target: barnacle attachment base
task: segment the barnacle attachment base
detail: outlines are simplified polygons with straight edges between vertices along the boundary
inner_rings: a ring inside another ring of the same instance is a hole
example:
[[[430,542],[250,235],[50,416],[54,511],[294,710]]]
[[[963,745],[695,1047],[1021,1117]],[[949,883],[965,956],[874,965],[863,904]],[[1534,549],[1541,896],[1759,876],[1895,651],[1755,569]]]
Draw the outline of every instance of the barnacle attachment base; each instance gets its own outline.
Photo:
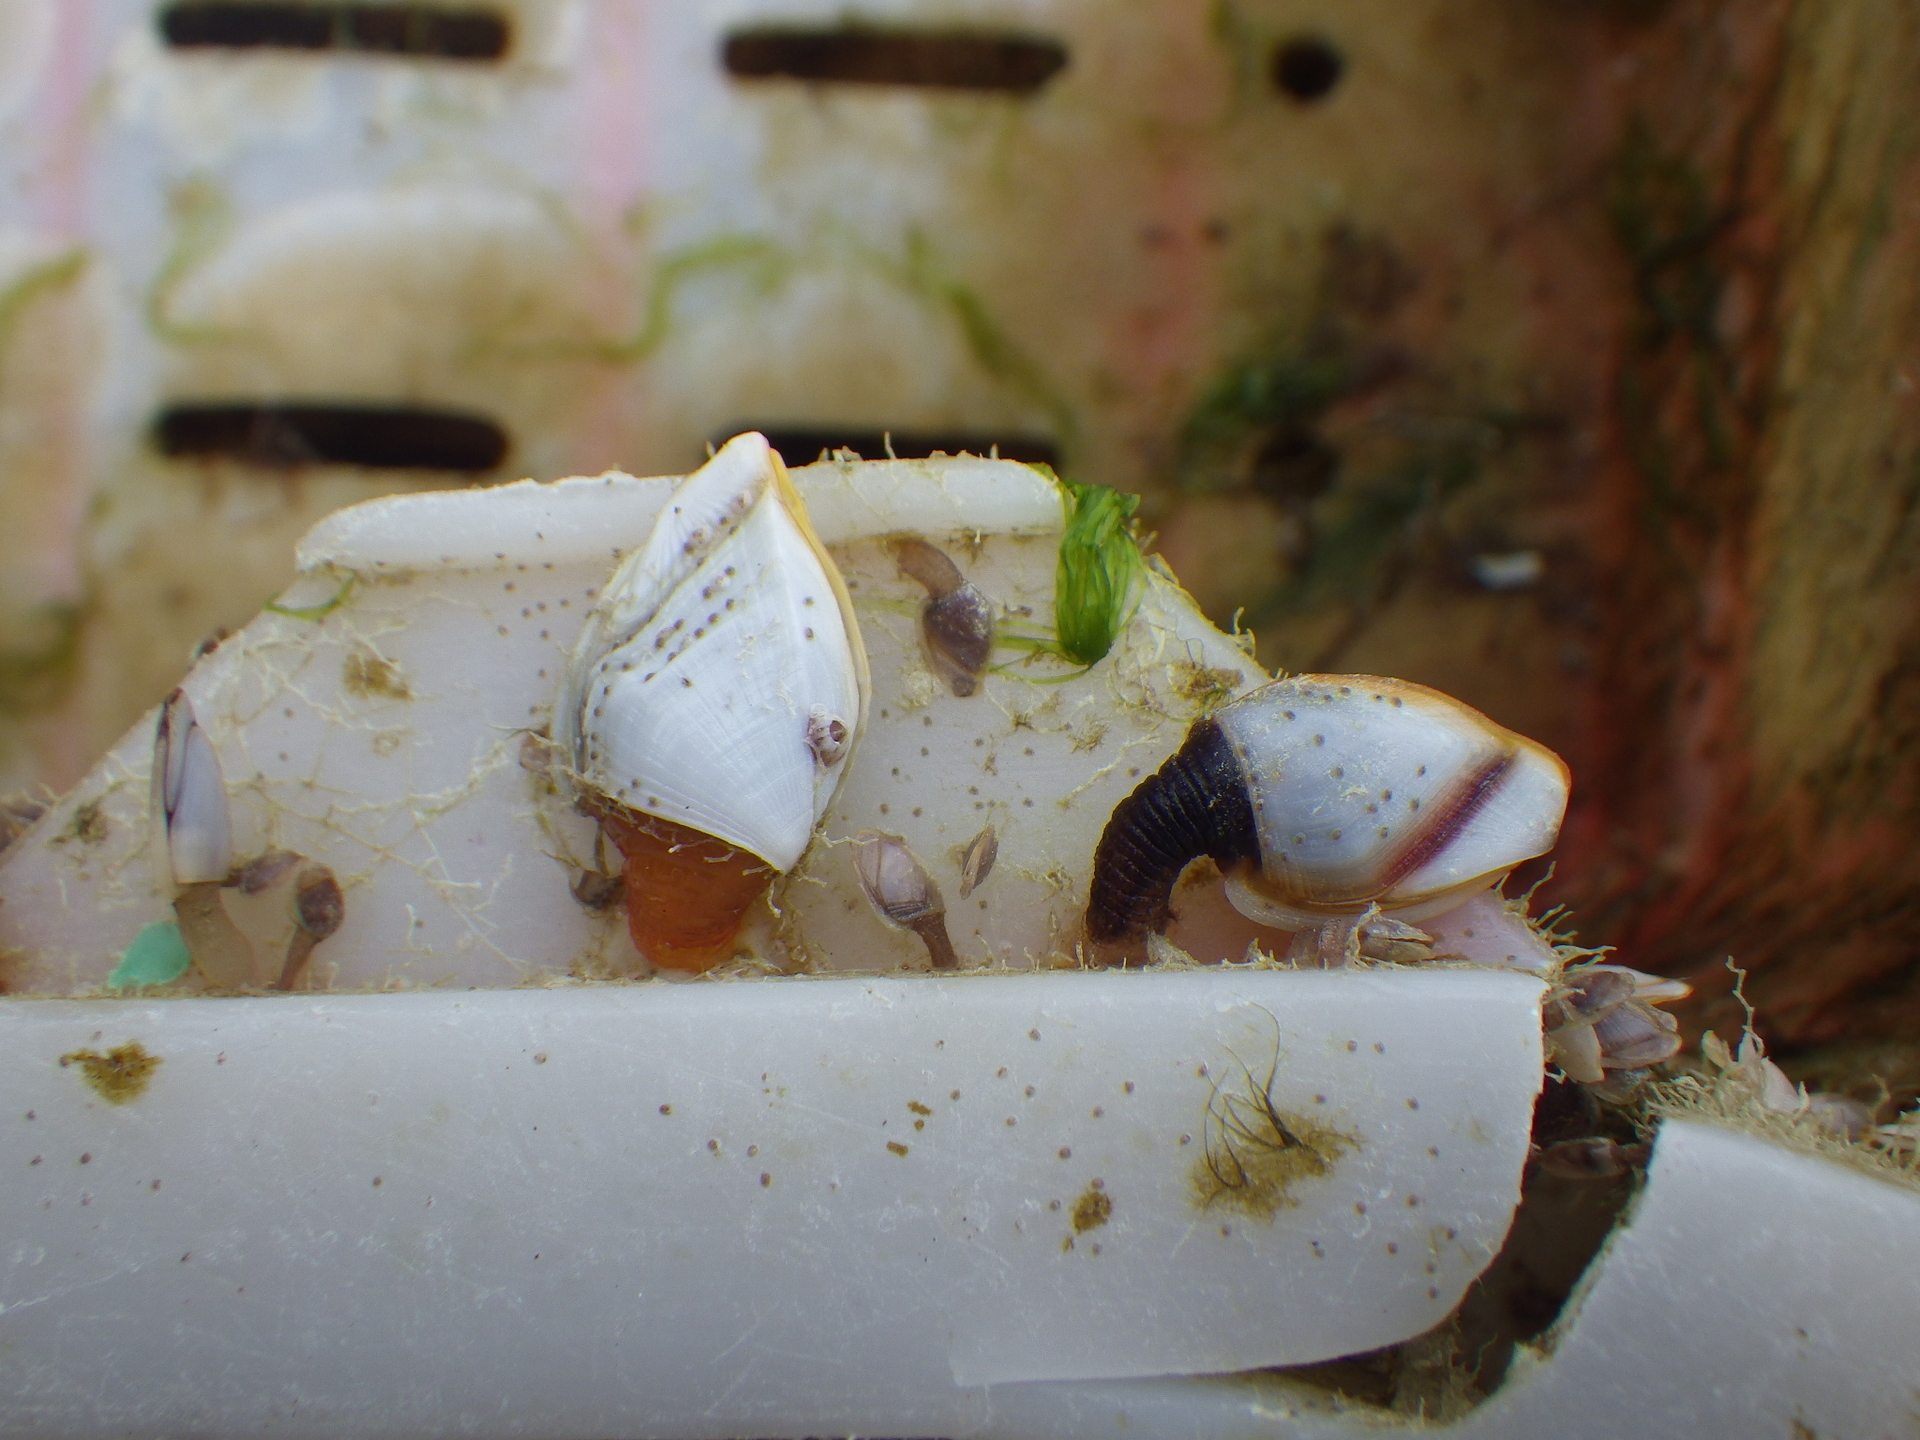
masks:
[[[592,807],[605,833],[625,859],[622,886],[631,938],[653,964],[670,970],[704,971],[732,957],[743,917],[774,880],[777,871],[750,852],[700,831],[603,801]],[[686,896],[700,896],[699,905],[687,904]]]

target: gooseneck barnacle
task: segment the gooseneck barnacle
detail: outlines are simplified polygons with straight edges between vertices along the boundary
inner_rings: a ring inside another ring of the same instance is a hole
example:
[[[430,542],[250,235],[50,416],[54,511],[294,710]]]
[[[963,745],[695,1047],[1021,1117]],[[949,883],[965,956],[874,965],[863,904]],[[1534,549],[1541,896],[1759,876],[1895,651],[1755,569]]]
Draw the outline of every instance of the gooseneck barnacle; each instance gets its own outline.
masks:
[[[1084,928],[1096,959],[1107,962],[1143,958],[1147,934],[1165,929],[1172,887],[1187,864],[1205,854],[1221,865],[1230,902],[1247,917],[1285,931],[1314,933],[1321,958],[1345,953],[1347,934],[1371,912],[1410,922],[1443,912],[1502,879],[1515,864],[1552,848],[1567,799],[1567,769],[1553,753],[1426,686],[1377,677],[1307,675],[1277,681],[1230,703],[1194,725],[1180,750],[1116,809],[1097,847]]]
[[[847,592],[778,456],[758,434],[730,440],[702,469],[679,483],[643,545],[626,558],[603,589],[569,660],[555,708],[554,762],[558,778],[621,853],[629,934],[640,953],[662,968],[698,971],[729,959],[746,915],[775,878],[796,865],[846,771],[864,718],[869,686],[865,654]]]

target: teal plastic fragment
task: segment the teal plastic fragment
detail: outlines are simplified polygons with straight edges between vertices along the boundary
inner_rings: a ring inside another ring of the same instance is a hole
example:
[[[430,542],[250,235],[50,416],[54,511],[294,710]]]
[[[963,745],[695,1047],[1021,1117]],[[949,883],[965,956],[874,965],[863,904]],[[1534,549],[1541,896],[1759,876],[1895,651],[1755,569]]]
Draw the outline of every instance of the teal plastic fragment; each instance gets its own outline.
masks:
[[[140,985],[164,985],[178,979],[190,967],[191,957],[175,920],[150,923],[140,931],[107,980],[108,988],[117,989]]]

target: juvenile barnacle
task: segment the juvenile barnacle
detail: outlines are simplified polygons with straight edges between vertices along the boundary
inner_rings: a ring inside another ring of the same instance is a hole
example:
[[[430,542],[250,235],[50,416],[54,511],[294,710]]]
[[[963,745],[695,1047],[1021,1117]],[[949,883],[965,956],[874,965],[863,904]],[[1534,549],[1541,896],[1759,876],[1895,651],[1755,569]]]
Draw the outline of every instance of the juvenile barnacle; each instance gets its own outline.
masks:
[[[1339,963],[1355,922],[1373,909],[1403,924],[1440,914],[1499,881],[1519,862],[1552,848],[1569,790],[1566,767],[1553,753],[1424,685],[1377,677],[1307,675],[1276,681],[1196,721],[1181,749],[1116,808],[1096,849],[1085,927],[1096,958],[1110,963],[1141,958],[1148,933],[1165,929],[1172,886],[1189,862],[1206,855],[1222,868],[1231,905],[1253,920],[1285,930],[1309,933],[1321,963]]]
[[[303,869],[296,880],[294,900],[296,927],[289,944],[277,985],[281,991],[291,991],[298,983],[315,946],[337,931],[344,919],[344,896],[330,867],[314,864]]]
[[[962,852],[960,894],[963,899],[968,898],[989,876],[997,859],[998,841],[995,827],[990,823],[974,836]]]
[[[748,433],[729,442],[702,469],[680,482],[645,543],[627,558],[606,585],[570,657],[555,709],[553,748],[558,776],[621,852],[629,931],[641,954],[665,969],[704,970],[729,957],[744,916],[776,877],[798,862],[844,773],[864,718],[868,689],[865,654],[844,583],[816,536],[783,465],[762,436]]]
[[[929,595],[921,610],[921,635],[931,666],[957,697],[974,695],[991,652],[994,631],[991,606],[979,590],[967,581],[947,553],[917,537],[900,537],[893,542],[892,550],[901,571],[922,585]]]
[[[233,867],[232,829],[222,768],[205,732],[199,725],[186,692],[176,689],[162,706],[156,730],[153,760],[153,807],[162,820],[169,870],[176,889],[174,908],[181,936],[195,965],[209,982],[220,988],[239,988],[253,982],[253,948],[226,911],[221,894]]]
[[[889,922],[918,934],[926,946],[935,969],[957,969],[958,961],[947,927],[944,900],[937,885],[901,837],[870,829],[853,836],[855,871],[870,904]]]

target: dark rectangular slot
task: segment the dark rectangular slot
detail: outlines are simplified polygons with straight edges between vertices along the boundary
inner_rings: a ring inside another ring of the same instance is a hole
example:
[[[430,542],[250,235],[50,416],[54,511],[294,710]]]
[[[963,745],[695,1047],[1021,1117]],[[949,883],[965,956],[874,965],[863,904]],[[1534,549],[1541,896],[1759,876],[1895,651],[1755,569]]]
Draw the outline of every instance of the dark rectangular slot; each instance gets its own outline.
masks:
[[[926,458],[937,451],[949,455],[969,454],[986,457],[997,447],[999,458],[1026,463],[1042,463],[1058,468],[1057,448],[1051,441],[1030,436],[1004,436],[986,433],[923,433],[894,431],[890,435],[892,456],[901,459]],[[747,427],[742,429],[759,429],[789,467],[807,465],[838,450],[851,450],[865,460],[888,459],[888,434],[855,428]],[[729,437],[716,437],[716,444]]]
[[[336,50],[462,61],[495,61],[505,56],[511,39],[511,27],[503,14],[487,8],[457,9],[421,4],[313,3],[284,0],[188,0],[163,7],[158,18],[161,35],[170,48]]]
[[[1067,64],[1067,49],[1053,40],[973,31],[849,28],[837,29],[766,28],[738,31],[725,38],[723,64],[734,77],[1006,92],[1031,95]]]
[[[510,445],[504,429],[482,416],[436,409],[342,404],[191,403],[163,409],[153,425],[153,441],[160,453],[174,458],[226,459],[269,469],[323,464],[483,473],[499,467]]]

